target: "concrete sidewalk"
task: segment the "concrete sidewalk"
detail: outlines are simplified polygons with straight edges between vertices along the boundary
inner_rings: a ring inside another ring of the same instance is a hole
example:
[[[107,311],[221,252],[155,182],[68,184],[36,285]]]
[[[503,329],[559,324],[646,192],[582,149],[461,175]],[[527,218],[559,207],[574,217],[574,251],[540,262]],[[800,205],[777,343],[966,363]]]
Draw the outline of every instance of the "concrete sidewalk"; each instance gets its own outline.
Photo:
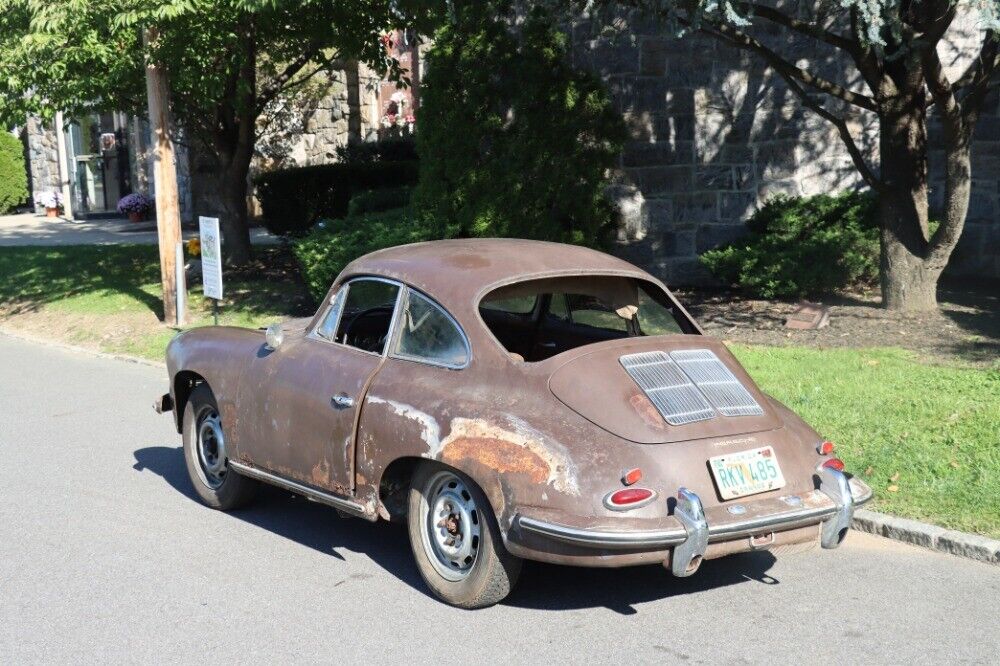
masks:
[[[157,244],[156,221],[135,223],[121,219],[105,219],[78,221],[61,218],[51,218],[30,213],[16,215],[0,216],[0,246],[57,246],[99,244]],[[279,239],[260,228],[251,229],[251,243],[256,244],[276,244]],[[187,239],[198,235],[197,229],[183,229],[183,237]]]

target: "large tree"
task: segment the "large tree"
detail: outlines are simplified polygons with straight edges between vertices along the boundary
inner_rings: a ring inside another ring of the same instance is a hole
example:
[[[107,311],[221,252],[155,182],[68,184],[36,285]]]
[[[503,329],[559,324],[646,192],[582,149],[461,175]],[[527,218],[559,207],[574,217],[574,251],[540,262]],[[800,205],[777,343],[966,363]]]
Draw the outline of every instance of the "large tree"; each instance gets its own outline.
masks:
[[[601,24],[624,7],[661,18],[665,30],[682,34],[700,33],[753,54],[771,66],[806,107],[834,125],[863,180],[879,195],[881,238],[881,279],[884,306],[897,310],[924,310],[936,308],[936,285],[961,235],[969,204],[972,179],[970,157],[973,135],[983,103],[1000,62],[996,0],[824,0],[807,2],[723,0],[591,0],[568,3],[574,11],[591,11]],[[942,210],[934,212],[941,225],[931,230],[928,190],[928,117],[934,113],[940,118],[945,189]],[[959,44],[958,59],[965,65],[959,74],[948,77],[942,55],[947,52],[945,39],[962,13],[976,12],[977,28]],[[873,114],[878,120],[878,155],[865,154],[848,123],[848,106]],[[823,76],[818,65],[827,49],[840,54],[844,68],[840,77]],[[803,37],[810,46],[808,52],[788,47],[791,36]]]
[[[74,115],[95,111],[118,110],[145,115],[144,65],[148,58],[169,73],[172,114],[190,142],[215,158],[223,210],[222,221],[228,260],[238,265],[250,257],[247,205],[248,173],[257,140],[275,106],[343,60],[361,60],[390,75],[402,77],[397,62],[388,56],[381,38],[391,26],[421,22],[416,11],[405,15],[406,3],[385,0],[123,0],[0,0],[0,15],[7,14],[0,27],[0,117],[13,118],[31,112],[47,116],[60,109]],[[155,38],[144,44],[143,32],[154,28]]]

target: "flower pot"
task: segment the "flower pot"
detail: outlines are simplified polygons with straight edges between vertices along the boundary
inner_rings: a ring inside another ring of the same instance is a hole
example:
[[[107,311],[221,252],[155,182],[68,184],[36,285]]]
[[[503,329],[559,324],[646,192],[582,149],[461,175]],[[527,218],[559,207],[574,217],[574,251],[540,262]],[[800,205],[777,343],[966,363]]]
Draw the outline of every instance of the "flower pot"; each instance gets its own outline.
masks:
[[[46,207],[46,218],[56,218],[59,216],[59,212],[58,208],[54,207]]]
[[[137,212],[128,212],[128,218],[131,222],[135,223],[143,221],[145,219],[145,215],[141,213]]]

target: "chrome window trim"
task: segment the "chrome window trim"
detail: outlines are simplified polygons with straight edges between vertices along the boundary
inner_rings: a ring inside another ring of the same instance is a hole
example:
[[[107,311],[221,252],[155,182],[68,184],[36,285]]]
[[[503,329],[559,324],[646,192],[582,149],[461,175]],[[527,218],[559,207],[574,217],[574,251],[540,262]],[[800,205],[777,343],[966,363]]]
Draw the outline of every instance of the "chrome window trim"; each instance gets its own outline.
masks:
[[[401,316],[405,301],[412,291],[426,300],[446,317],[458,332],[466,351],[465,363],[460,365],[446,363],[427,358],[393,352],[389,353],[389,357],[393,358],[451,370],[461,370],[469,366],[472,360],[472,351],[471,344],[464,329],[446,308],[428,295],[407,285],[403,285],[403,291],[400,295],[394,315],[394,330],[388,341],[387,349],[395,349],[402,333]]]
[[[354,282],[365,281],[378,281],[398,287],[397,295],[394,303],[392,316],[390,322],[389,334],[381,353],[372,352],[350,345],[331,340],[321,335],[317,332],[325,317],[320,318],[305,337],[342,348],[378,357],[386,358],[391,346],[401,302],[400,298],[406,289],[406,285],[401,282],[377,276],[360,275],[350,278],[338,287],[338,293],[345,287],[350,287]],[[337,317],[337,333],[343,313],[343,307]],[[328,311],[332,304],[332,297],[328,302]]]

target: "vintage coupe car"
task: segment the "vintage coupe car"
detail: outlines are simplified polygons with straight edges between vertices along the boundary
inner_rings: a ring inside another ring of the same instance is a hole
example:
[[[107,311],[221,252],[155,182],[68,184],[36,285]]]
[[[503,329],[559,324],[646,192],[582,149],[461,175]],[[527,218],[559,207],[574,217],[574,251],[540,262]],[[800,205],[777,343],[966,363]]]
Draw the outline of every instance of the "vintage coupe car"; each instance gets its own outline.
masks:
[[[659,279],[621,260],[586,248],[531,241],[482,239],[432,242],[387,249],[357,259],[340,274],[313,318],[270,327],[266,332],[230,327],[199,328],[177,336],[166,351],[171,391],[158,400],[158,411],[173,411],[193,486],[206,505],[226,511],[246,503],[260,482],[271,483],[360,518],[406,520],[417,566],[429,588],[442,600],[461,607],[482,607],[504,599],[516,582],[522,559],[604,568],[661,562],[678,577],[695,573],[703,559],[744,551],[814,543],[833,549],[844,540],[855,507],[871,497],[868,486],[844,473],[831,445],[788,409],[760,391],[721,341],[706,336]]]

